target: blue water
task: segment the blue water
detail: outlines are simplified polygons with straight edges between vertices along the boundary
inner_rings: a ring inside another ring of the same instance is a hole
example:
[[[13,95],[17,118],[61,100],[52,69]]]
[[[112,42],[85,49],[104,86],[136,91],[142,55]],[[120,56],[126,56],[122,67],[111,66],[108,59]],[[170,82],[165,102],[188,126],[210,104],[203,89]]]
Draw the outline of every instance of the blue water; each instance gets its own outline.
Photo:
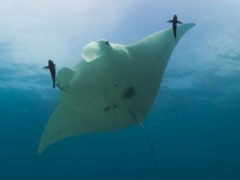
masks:
[[[172,180],[236,180],[240,179],[240,77],[240,58],[239,33],[240,27],[238,23],[240,16],[239,10],[240,4],[236,1],[201,1],[193,3],[187,0],[180,1],[174,0],[170,2],[151,0],[111,2],[104,1],[100,3],[92,0],[90,4],[72,0],[68,2],[44,0],[35,4],[29,1],[22,1],[0,2],[0,26],[0,129],[0,180],[40,180],[44,179],[73,180],[78,179],[91,180],[155,179]],[[38,153],[38,145],[44,128],[60,97],[58,89],[51,89],[51,79],[48,72],[42,69],[50,57],[55,60],[58,69],[64,66],[71,66],[81,59],[81,49],[89,42],[104,38],[114,43],[128,44],[132,43],[151,33],[171,26],[165,22],[171,18],[176,12],[182,22],[195,22],[197,26],[187,32],[176,47],[171,57],[162,82],[158,95],[151,110],[143,123],[148,135],[151,139],[156,157],[157,167],[154,166],[150,148],[142,130],[139,126],[134,126],[120,130],[109,132],[77,136],[64,139],[51,146],[39,157]]]
[[[161,88],[159,92],[159,101],[152,109],[144,123],[146,129],[152,140],[158,164],[157,169],[153,165],[150,150],[143,133],[139,127],[132,127],[121,130],[111,132],[88,135],[83,135],[66,139],[51,146],[40,158],[37,153],[37,149],[41,133],[48,118],[57,103],[57,99],[43,99],[30,90],[20,91],[17,89],[1,90],[1,108],[3,115],[1,118],[1,135],[0,141],[2,145],[0,150],[1,168],[1,177],[4,179],[49,179],[47,178],[70,179],[150,179],[224,179],[227,170],[230,174],[231,179],[239,179],[239,164],[240,158],[239,153],[240,147],[238,142],[240,137],[239,132],[240,125],[239,120],[240,111],[239,113],[240,102],[236,100],[240,97],[240,92],[232,93],[224,96],[221,91],[216,88],[210,89],[203,87],[191,90],[176,90],[172,91],[166,88]],[[215,97],[224,97],[224,102],[211,102]],[[216,79],[216,81],[220,81],[222,85],[227,84],[229,80]]]

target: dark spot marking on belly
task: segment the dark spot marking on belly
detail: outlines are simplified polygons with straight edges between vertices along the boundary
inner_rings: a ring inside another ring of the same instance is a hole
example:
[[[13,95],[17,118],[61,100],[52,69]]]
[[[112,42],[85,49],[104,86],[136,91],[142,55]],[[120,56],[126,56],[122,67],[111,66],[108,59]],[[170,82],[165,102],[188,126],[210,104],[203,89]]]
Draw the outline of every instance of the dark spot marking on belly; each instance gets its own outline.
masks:
[[[113,108],[117,108],[117,105],[113,105]]]
[[[118,84],[113,85],[116,87],[118,87]]]
[[[122,97],[128,99],[136,95],[136,92],[134,87],[128,87],[124,92]]]
[[[105,107],[104,110],[105,111],[109,111],[111,109],[109,107]]]

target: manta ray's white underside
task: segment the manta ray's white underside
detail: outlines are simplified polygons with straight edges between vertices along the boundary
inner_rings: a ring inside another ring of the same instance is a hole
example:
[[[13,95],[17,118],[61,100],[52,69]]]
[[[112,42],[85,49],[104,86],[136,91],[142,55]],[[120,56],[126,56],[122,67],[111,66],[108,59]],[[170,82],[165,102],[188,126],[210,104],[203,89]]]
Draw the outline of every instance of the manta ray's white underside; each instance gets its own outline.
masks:
[[[152,105],[157,94],[167,63],[174,48],[178,41],[185,32],[195,25],[193,24],[184,24],[177,27],[177,39],[175,40],[172,29],[168,29],[154,33],[134,44],[128,45],[111,44],[104,40],[100,40],[96,42],[89,43],[82,51],[82,60],[72,68],[62,68],[58,73],[56,79],[56,85],[60,88],[61,98],[59,103],[55,110],[52,114],[47,124],[41,139],[39,147],[40,155],[46,147],[59,140],[71,136],[81,134],[108,131],[122,128],[134,125],[144,120]]]

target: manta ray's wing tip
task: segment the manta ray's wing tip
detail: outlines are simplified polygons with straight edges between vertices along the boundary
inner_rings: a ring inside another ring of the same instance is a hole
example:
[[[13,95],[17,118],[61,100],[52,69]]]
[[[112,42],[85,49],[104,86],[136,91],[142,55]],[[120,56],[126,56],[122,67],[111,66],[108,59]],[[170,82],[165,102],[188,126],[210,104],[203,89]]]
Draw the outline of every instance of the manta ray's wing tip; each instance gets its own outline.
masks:
[[[42,142],[41,140],[38,148],[38,155],[41,156],[45,148],[43,147],[41,142]]]
[[[42,151],[39,147],[38,150],[38,156],[41,156],[43,152],[43,149]]]
[[[38,146],[38,155],[41,156],[42,154],[47,148],[50,144],[53,144],[48,142],[48,140],[47,142],[45,136],[44,134],[41,138],[40,142]]]
[[[187,25],[191,26],[189,27],[193,27],[197,24],[193,23],[187,23]]]
[[[194,23],[189,23],[193,26],[196,26],[196,24]]]

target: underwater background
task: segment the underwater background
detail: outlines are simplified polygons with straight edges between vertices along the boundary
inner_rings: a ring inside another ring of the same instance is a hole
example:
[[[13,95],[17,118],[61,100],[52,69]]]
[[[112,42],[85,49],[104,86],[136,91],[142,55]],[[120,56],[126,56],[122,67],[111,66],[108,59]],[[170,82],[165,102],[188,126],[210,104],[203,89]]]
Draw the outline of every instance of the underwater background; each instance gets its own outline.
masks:
[[[43,0],[39,1],[25,0],[0,1],[0,144],[0,180],[17,180],[67,179],[71,180],[80,179],[89,180],[93,179],[116,180],[124,179],[203,180],[240,179],[240,42],[240,10],[240,1],[232,0],[204,0],[200,1],[184,0],[123,0],[119,1],[109,0],[91,0],[87,1],[77,0]],[[138,125],[115,131],[77,136],[64,139],[51,146],[39,157],[38,152],[38,146],[45,124],[59,101],[59,89],[52,89],[52,82],[49,72],[43,69],[49,59],[53,59],[57,66],[57,70],[65,66],[69,67],[81,60],[81,49],[90,42],[100,39],[106,39],[112,43],[131,44],[156,31],[171,27],[166,21],[172,18],[175,13],[183,23],[193,22],[197,25],[186,33],[178,43],[169,61],[158,95],[152,108],[143,123],[148,134],[151,139],[156,156],[157,168],[154,167],[149,146],[142,130]]]

